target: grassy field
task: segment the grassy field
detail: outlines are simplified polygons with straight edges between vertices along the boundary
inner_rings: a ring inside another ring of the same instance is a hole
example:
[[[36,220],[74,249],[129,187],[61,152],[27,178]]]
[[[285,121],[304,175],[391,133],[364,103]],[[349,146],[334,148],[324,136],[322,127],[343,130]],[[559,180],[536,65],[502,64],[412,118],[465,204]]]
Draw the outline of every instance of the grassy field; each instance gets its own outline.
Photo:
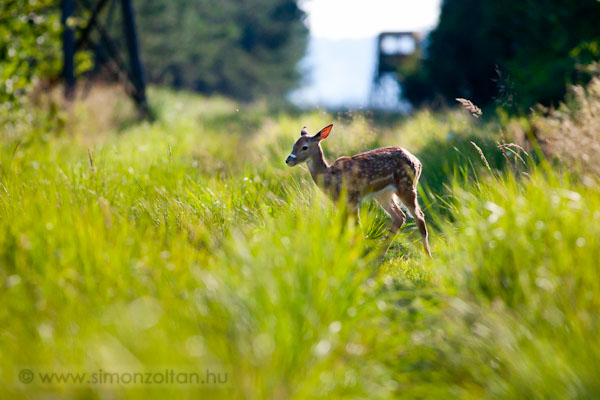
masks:
[[[52,130],[41,116],[3,129],[0,154],[0,398],[202,398],[465,398],[513,398],[578,399],[600,397],[600,338],[598,310],[600,306],[600,186],[594,175],[582,176],[547,161],[534,150],[526,153],[498,148],[502,133],[526,131],[529,121],[509,119],[501,114],[481,121],[458,109],[436,114],[423,110],[404,120],[383,121],[368,114],[344,114],[267,112],[261,105],[242,106],[223,99],[206,99],[188,94],[154,90],[149,94],[158,117],[155,122],[133,123],[125,101],[110,94],[75,105],[67,112],[53,110],[52,119],[65,122]],[[304,124],[314,132],[332,121],[336,126],[324,146],[329,160],[384,145],[402,145],[424,161],[420,198],[430,227],[433,260],[425,257],[411,219],[388,248],[383,237],[388,220],[373,204],[363,204],[361,227],[348,220],[314,185],[306,168],[287,168],[283,162]],[[167,370],[183,373],[209,370],[228,382],[212,384],[151,383],[128,384],[126,374]],[[82,383],[42,382],[41,373],[87,373]],[[92,373],[119,373],[120,384],[90,381]]]

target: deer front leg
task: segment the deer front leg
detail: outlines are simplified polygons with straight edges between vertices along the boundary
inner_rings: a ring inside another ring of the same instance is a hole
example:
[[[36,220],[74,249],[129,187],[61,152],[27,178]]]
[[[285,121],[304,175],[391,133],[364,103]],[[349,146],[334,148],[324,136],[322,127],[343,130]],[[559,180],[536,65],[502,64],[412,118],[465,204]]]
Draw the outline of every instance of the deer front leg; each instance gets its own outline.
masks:
[[[359,205],[360,201],[360,197],[358,193],[354,193],[352,192],[348,193],[347,197],[341,197],[339,189],[337,192],[335,191],[330,192],[332,200],[342,207],[341,214],[342,212],[342,220],[346,221],[350,218],[355,218],[356,216],[359,226],[361,225],[360,216]],[[346,224],[342,224],[342,232],[345,228]]]
[[[348,212],[350,216],[356,216],[359,226],[361,226],[360,213],[360,208],[359,206],[360,202],[360,198],[358,194],[354,193],[349,193],[348,197],[347,206]]]

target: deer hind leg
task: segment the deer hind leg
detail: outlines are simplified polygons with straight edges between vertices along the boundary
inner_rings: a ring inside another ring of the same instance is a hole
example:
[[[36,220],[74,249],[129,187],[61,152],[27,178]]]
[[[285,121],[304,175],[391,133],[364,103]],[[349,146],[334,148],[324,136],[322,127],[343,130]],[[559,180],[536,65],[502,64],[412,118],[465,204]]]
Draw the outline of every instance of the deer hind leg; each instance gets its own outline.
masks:
[[[406,216],[402,210],[401,210],[398,197],[394,191],[388,191],[375,197],[376,201],[391,218],[392,220],[392,224],[389,231],[391,235],[395,235],[404,223],[406,219]]]
[[[414,218],[421,236],[424,249],[428,256],[431,257],[430,247],[428,241],[428,233],[424,215],[418,203],[416,188],[412,190],[408,191],[400,192],[399,195],[402,202],[406,207],[413,218]]]

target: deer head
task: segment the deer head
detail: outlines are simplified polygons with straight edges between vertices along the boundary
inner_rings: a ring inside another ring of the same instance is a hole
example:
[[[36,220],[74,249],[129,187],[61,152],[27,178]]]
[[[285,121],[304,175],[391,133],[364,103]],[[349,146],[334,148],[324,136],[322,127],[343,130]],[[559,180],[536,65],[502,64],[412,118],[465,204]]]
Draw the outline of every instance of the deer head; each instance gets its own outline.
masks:
[[[313,136],[309,135],[306,126],[301,131],[301,136],[293,146],[292,151],[285,161],[288,166],[294,166],[306,161],[312,157],[321,154],[321,150],[319,145],[320,141],[325,139],[329,136],[334,124],[330,124]]]

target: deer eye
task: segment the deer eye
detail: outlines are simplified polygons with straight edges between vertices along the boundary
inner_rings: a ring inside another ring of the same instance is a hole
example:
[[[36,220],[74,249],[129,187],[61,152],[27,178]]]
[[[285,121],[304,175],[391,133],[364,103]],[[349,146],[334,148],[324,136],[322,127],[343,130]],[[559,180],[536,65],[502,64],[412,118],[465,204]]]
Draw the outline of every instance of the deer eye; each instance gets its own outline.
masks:
[[[302,150],[307,150],[308,148],[307,144],[306,146],[305,144],[302,148]]]

